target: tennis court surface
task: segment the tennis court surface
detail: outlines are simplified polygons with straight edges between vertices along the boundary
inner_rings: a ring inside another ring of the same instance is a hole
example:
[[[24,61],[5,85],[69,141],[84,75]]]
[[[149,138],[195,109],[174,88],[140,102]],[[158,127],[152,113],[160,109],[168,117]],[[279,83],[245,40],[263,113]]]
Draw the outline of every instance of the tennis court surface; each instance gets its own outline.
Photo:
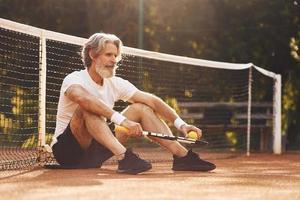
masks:
[[[217,164],[217,169],[210,173],[192,172],[173,172],[171,169],[171,159],[159,160],[159,158],[166,158],[170,156],[164,151],[157,150],[154,154],[148,150],[144,151],[139,148],[140,155],[149,159],[154,155],[156,160],[151,171],[138,175],[122,175],[115,172],[117,165],[113,161],[106,164],[100,169],[70,170],[57,170],[45,169],[40,167],[32,170],[16,171],[5,172],[5,177],[1,173],[0,187],[1,199],[101,199],[211,199],[239,199],[243,200],[248,199],[262,199],[266,200],[289,199],[300,199],[300,158],[299,154],[291,153],[281,155],[265,154],[253,154],[249,157],[242,155],[238,156],[226,157],[219,153],[210,153],[204,152],[200,154],[204,159],[209,159]]]

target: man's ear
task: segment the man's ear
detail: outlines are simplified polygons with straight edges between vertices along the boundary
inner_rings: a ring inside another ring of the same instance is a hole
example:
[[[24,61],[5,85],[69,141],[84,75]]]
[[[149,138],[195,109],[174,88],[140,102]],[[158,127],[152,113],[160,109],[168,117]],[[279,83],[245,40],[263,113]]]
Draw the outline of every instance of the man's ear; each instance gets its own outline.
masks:
[[[95,58],[95,53],[91,50],[89,50],[89,56],[93,61]]]

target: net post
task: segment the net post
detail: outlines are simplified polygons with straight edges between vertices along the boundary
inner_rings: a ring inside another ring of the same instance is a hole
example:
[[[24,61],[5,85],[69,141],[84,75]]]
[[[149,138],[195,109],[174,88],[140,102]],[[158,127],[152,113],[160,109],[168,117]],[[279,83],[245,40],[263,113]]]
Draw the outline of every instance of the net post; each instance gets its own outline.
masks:
[[[252,94],[252,65],[249,69],[248,84],[248,99],[247,116],[247,153],[246,151],[247,156],[250,156],[250,142],[251,126],[251,110]]]
[[[46,40],[45,35],[43,30],[42,29],[40,37],[39,54],[39,61],[40,59],[39,66],[39,106],[38,125],[38,147],[44,147],[46,143]]]
[[[273,99],[274,97],[273,106],[273,149],[273,153],[276,154],[280,154],[282,153],[281,134],[281,75],[277,74],[276,74],[274,78],[274,94]]]

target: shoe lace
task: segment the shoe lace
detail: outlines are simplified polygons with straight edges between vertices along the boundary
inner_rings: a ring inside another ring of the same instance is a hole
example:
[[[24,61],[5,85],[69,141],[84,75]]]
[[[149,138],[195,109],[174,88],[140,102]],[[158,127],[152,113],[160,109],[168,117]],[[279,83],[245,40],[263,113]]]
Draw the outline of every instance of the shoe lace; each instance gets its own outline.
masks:
[[[192,152],[191,154],[191,158],[196,161],[197,160],[201,160],[200,156],[196,153]]]
[[[130,157],[133,158],[139,159],[140,157],[138,154],[131,152]]]
[[[133,153],[132,155],[137,158],[140,158],[139,154]]]

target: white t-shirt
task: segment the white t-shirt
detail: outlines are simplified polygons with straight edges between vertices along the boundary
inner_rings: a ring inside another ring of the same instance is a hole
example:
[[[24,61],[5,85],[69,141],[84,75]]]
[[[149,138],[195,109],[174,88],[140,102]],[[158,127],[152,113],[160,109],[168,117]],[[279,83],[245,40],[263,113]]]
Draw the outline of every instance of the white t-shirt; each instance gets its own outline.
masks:
[[[79,71],[76,71],[66,76],[64,80],[61,87],[56,120],[56,127],[54,137],[53,135],[51,146],[53,146],[57,141],[57,137],[65,130],[69,123],[75,111],[78,106],[78,104],[70,100],[64,93],[70,86],[74,84],[78,84],[85,88],[89,93],[102,100],[108,107],[113,108],[116,101],[121,100],[126,101],[132,97],[134,93],[138,90],[135,86],[128,81],[116,76],[104,80],[102,86],[101,86],[94,82],[88,73],[87,69]]]

